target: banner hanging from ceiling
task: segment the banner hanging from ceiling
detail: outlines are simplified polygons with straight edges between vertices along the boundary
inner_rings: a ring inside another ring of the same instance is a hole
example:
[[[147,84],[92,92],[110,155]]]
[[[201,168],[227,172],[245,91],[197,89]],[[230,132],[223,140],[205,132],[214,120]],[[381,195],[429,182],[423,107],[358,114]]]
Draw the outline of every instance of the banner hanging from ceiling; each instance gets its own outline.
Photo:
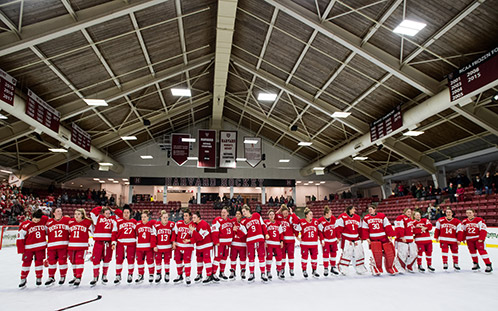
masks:
[[[236,168],[237,146],[237,131],[220,131],[220,158],[219,167],[224,168]]]
[[[198,130],[198,157],[197,168],[216,168],[216,130]]]
[[[171,157],[180,167],[187,162],[189,156],[189,152],[190,142],[182,140],[190,138],[190,134],[176,133],[171,134]]]
[[[246,160],[246,161],[250,166],[254,168],[255,167],[261,162],[262,158],[262,143],[261,138],[251,137],[244,137],[244,153]]]

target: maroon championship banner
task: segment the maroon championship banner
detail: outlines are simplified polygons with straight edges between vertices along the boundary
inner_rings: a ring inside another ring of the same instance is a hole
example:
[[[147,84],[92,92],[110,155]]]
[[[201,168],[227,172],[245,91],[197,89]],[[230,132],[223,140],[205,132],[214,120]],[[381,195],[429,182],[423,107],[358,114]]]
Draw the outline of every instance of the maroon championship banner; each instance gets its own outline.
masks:
[[[252,167],[254,168],[255,167],[261,162],[262,158],[262,142],[261,138],[251,137],[244,137],[244,157],[246,158],[246,162]],[[250,142],[252,143],[247,143]]]
[[[74,123],[72,123],[71,140],[73,143],[87,151],[90,152],[91,144],[91,135],[90,135]]]
[[[385,136],[402,127],[402,118],[401,107],[399,104],[395,109],[390,112],[383,117],[377,120],[370,125],[370,134],[371,142],[375,141]]]
[[[34,93],[28,89],[28,98],[26,104],[26,114],[38,122],[54,131],[58,134],[60,122],[60,113],[45,102]]]
[[[13,106],[14,102],[14,95],[15,87],[17,82],[15,78],[12,77],[2,70],[0,68],[0,99],[12,106]]]
[[[498,47],[496,47],[471,63],[448,75],[448,83],[450,90],[450,97],[451,101],[454,101],[477,90],[498,79]]]
[[[220,131],[220,154],[219,167],[224,168],[236,168],[237,146],[237,131]]]
[[[189,155],[190,144],[191,143],[182,141],[183,138],[190,138],[190,134],[174,133],[171,136],[171,157],[175,163],[176,162],[179,166],[181,166],[187,162]]]
[[[198,130],[198,159],[197,168],[216,168],[216,130]]]

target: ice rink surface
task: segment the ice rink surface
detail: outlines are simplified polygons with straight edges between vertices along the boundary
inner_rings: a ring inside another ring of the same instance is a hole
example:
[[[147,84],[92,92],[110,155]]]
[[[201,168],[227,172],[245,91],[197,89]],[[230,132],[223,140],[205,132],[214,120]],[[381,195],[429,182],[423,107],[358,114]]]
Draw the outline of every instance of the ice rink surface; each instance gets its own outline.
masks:
[[[256,280],[253,284],[240,280],[240,274],[237,270],[237,280],[208,285],[194,284],[188,287],[184,284],[174,285],[163,281],[159,284],[149,284],[147,279],[141,284],[127,284],[125,280],[119,285],[98,285],[92,288],[89,284],[93,274],[91,262],[86,262],[82,285],[76,289],[66,284],[62,286],[57,285],[47,288],[43,285],[37,288],[35,284],[34,268],[33,265],[28,279],[28,287],[22,290],[18,289],[21,262],[14,246],[0,250],[0,310],[54,310],[95,298],[101,294],[103,299],[70,310],[231,310],[235,311],[250,310],[422,310],[496,310],[498,306],[498,270],[489,275],[484,273],[484,263],[480,260],[481,272],[472,272],[470,256],[465,245],[460,247],[460,272],[443,272],[439,245],[434,243],[433,265],[436,269],[435,273],[402,274],[394,276],[384,275],[376,277],[369,275],[356,275],[352,267],[349,276],[311,278],[307,280],[302,277],[299,258],[296,258],[296,277],[290,278],[287,271],[285,280],[275,279],[276,274],[273,270],[273,280],[264,285],[259,278],[259,269],[256,270]],[[498,263],[498,248],[487,248],[493,263]],[[109,271],[110,284],[114,279],[114,260]],[[44,269],[43,283],[47,278],[47,271]],[[172,280],[176,275],[176,269],[172,269]],[[323,268],[320,264],[318,271],[323,274]],[[197,272],[194,268],[192,274],[192,280]],[[68,279],[72,279],[71,269],[68,274]],[[59,278],[57,273],[56,278],[57,283]],[[299,254],[298,247],[295,254]]]

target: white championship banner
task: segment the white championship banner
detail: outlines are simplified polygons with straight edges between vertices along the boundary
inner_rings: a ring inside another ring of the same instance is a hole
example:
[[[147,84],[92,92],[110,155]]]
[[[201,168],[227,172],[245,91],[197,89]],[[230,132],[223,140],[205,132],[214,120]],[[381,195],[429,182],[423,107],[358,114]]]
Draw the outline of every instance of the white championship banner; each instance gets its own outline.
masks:
[[[219,167],[224,168],[236,168],[237,146],[237,131],[220,131],[220,152]]]

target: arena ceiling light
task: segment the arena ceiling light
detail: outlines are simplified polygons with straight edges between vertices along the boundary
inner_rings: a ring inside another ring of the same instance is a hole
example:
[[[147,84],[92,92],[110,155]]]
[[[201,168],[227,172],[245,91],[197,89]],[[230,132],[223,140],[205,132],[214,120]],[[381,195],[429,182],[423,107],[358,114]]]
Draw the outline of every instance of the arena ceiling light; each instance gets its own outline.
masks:
[[[312,144],[312,142],[307,142],[301,141],[303,142],[299,142],[298,145],[301,146],[311,146]]]
[[[112,178],[108,178],[109,181],[114,181],[114,179]]]
[[[324,170],[326,168],[324,167],[313,167],[313,170],[316,171]]]
[[[320,184],[325,184],[326,182],[325,181],[321,181]]]
[[[409,36],[415,36],[418,32],[424,28],[425,28],[426,24],[424,23],[416,22],[411,20],[405,19],[392,31],[396,33]]]
[[[198,159],[198,157],[187,157],[187,160],[197,161]]]
[[[405,136],[411,136],[413,137],[418,136],[424,133],[424,131],[419,131],[412,130],[408,131],[402,134]]]
[[[4,169],[0,170],[0,172],[2,172],[8,174],[12,174],[12,172],[13,171],[3,170]]]
[[[243,162],[247,161],[247,158],[236,158],[236,161],[239,162]]]
[[[125,141],[136,140],[137,140],[137,137],[135,136],[121,136],[121,139]]]
[[[94,181],[100,181],[100,179],[98,178],[93,178]]]
[[[258,142],[258,140],[252,139],[244,139],[244,144],[257,144]]]
[[[109,162],[100,162],[99,165],[102,166],[113,166],[113,164]]]
[[[369,158],[365,156],[356,156],[352,158],[354,159],[352,160],[359,160],[361,161],[366,160]]]
[[[151,155],[141,155],[141,157],[140,155],[141,159],[153,159],[153,156]]]
[[[126,181],[125,182],[129,180],[125,178],[123,178],[122,181]]]
[[[172,88],[171,91],[172,95],[175,96],[179,96],[186,97],[184,96],[190,97],[191,95],[191,91],[190,89],[176,88]]]
[[[281,159],[280,158],[279,163],[289,163],[290,161],[290,159]]]
[[[105,181],[103,180],[98,181],[101,183],[105,183]]]
[[[296,184],[300,184],[302,182],[300,181],[296,181]]]
[[[119,181],[115,181],[117,180],[113,181],[113,183],[119,183]]]
[[[61,148],[49,148],[48,150],[55,153],[67,153],[68,151],[67,149]]]
[[[352,114],[349,112],[341,112],[337,111],[339,112],[334,112],[331,116],[334,118],[346,118]]]
[[[108,102],[107,104],[106,100],[100,99],[83,99],[87,105],[92,106],[108,106]]]
[[[259,93],[258,96],[258,100],[261,101],[274,101],[276,99],[277,95],[278,94],[272,93]]]
[[[181,141],[184,142],[195,143],[196,141],[196,139],[194,138],[182,138]]]
[[[8,117],[2,114],[0,114],[0,120],[4,120],[9,118]]]

